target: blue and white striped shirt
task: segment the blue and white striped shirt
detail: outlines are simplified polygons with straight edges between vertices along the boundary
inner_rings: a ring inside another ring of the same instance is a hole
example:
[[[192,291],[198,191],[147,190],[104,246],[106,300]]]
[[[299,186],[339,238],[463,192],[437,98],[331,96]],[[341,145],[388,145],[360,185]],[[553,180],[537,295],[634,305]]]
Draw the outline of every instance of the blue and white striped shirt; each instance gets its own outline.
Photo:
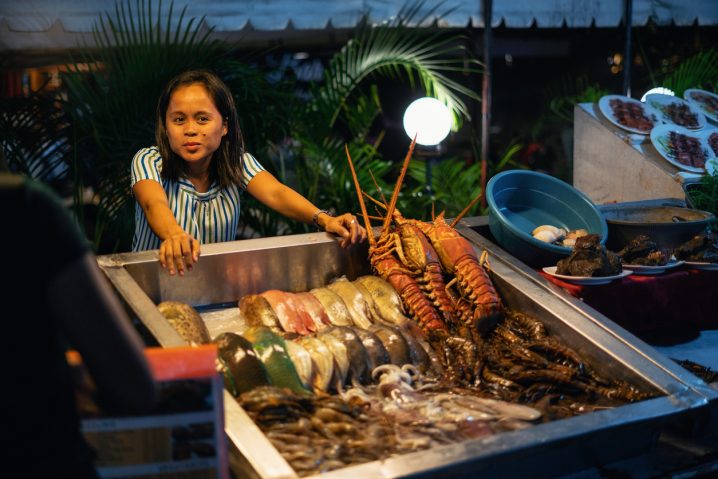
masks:
[[[245,153],[243,160],[243,176],[240,185],[233,184],[226,188],[221,188],[218,182],[214,181],[207,192],[201,194],[187,178],[181,178],[176,181],[161,178],[162,158],[156,146],[140,149],[132,159],[131,174],[131,187],[140,180],[149,179],[159,182],[167,195],[170,208],[182,229],[191,234],[203,244],[216,242],[231,241],[235,239],[240,215],[240,188],[245,189],[252,178],[264,169],[258,161],[249,153]],[[160,248],[161,241],[152,230],[141,207],[138,202],[135,206],[135,227],[132,251],[141,251]]]

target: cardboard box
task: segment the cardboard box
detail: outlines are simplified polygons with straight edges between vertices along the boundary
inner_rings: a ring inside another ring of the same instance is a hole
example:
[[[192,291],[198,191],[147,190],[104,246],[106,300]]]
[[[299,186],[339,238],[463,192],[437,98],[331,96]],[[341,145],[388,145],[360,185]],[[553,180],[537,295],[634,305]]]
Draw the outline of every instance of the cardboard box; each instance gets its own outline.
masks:
[[[85,412],[81,427],[86,440],[97,452],[96,465],[101,477],[142,479],[161,478],[203,479],[228,478],[227,446],[224,432],[223,411],[223,382],[215,367],[216,346],[209,345],[197,347],[165,348],[150,348],[145,351],[160,389],[160,402],[151,414],[143,416],[119,417],[106,417],[85,397],[81,402],[80,410]],[[74,366],[80,365],[79,355],[67,356]]]

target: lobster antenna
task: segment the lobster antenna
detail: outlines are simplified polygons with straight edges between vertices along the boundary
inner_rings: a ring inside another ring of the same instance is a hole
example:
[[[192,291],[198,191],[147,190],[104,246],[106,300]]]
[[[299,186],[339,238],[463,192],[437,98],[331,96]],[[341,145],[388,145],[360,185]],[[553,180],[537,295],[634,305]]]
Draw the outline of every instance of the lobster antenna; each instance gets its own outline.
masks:
[[[449,226],[453,228],[460,220],[463,216],[467,214],[470,209],[484,196],[483,191],[477,195],[456,217]]]
[[[387,214],[382,227],[382,231],[387,230],[395,209],[398,197],[409,163],[411,159],[416,142],[416,136],[415,134],[403,163],[402,169],[394,189],[390,204],[387,209]]]
[[[387,209],[387,206],[385,202],[384,203],[374,198],[370,195],[364,191],[362,191],[363,196],[365,197],[380,207],[385,210]],[[383,216],[382,219],[383,221]]]
[[[431,216],[433,222],[435,219],[435,204],[432,200],[431,209]]]
[[[349,166],[350,168],[357,195],[365,225],[370,246],[375,248],[376,241],[373,235],[372,227],[366,210],[366,206],[364,202],[362,192],[347,145],[345,143],[345,149]]]
[[[375,204],[374,208],[377,214],[381,214],[379,208],[380,207],[385,210],[387,209],[387,208],[386,204],[380,202],[364,191],[362,191],[363,196],[368,199],[375,203]],[[384,221],[384,217],[382,216],[377,217],[371,216],[370,215],[370,219],[374,219],[378,220],[382,222]]]
[[[379,193],[381,199],[385,206],[387,203],[386,199],[383,193],[382,189],[378,184],[378,183],[371,170],[369,170],[369,173],[372,180],[378,193]]]

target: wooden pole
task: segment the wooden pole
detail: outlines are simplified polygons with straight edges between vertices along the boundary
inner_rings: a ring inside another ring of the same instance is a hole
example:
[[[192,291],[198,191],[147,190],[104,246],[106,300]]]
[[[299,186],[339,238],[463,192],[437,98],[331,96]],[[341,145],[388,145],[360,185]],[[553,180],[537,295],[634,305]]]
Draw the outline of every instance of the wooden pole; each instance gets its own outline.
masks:
[[[632,55],[631,51],[632,47],[631,43],[632,41],[632,22],[633,0],[624,0],[624,12],[625,34],[624,64],[623,75],[623,89],[624,95],[630,97],[631,93],[631,73]]]
[[[482,89],[481,142],[481,171],[482,191],[484,193],[488,179],[489,139],[490,122],[491,118],[491,52],[492,6],[493,0],[481,0],[483,14],[484,30],[483,52],[484,66]],[[482,196],[482,208],[486,208],[486,195]]]

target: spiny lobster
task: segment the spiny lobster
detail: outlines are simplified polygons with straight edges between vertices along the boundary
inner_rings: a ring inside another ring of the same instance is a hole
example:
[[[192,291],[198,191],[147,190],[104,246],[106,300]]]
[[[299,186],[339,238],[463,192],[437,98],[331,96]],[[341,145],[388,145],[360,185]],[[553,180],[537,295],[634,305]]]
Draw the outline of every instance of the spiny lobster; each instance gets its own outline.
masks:
[[[387,210],[387,215],[378,238],[374,238],[361,189],[348,148],[345,147],[348,160],[368,235],[369,247],[369,259],[375,273],[390,283],[400,296],[409,313],[419,324],[423,330],[431,335],[442,335],[448,333],[448,327],[437,310],[423,293],[420,287],[409,268],[400,262],[393,254],[396,249],[395,237],[389,234],[389,229],[392,213],[395,208],[399,190],[414,149],[415,143],[413,141],[406,156],[402,170]]]
[[[428,335],[431,342],[439,346],[450,369],[456,375],[469,379],[477,373],[477,346],[480,340],[476,327],[475,308],[471,303],[477,296],[462,292],[453,299],[448,294],[450,285],[445,284],[438,251],[423,231],[430,226],[417,221],[404,219],[396,209],[398,195],[416,143],[412,142],[403,164],[389,204],[380,204],[387,209],[379,236],[374,238],[362,191],[348,149],[346,153],[369,237],[369,259],[375,273],[385,279],[397,290],[410,314]],[[440,245],[441,248],[450,250],[445,256],[461,264],[460,271],[464,271],[465,261],[462,256],[456,258],[451,246]],[[451,336],[449,329],[457,330],[461,336]],[[390,229],[392,222],[397,226],[394,230]],[[487,275],[485,280],[491,283]],[[452,272],[457,269],[452,266]]]
[[[443,212],[434,218],[433,223],[415,222],[429,239],[437,253],[444,271],[455,277],[447,284],[447,288],[456,283],[460,295],[459,301],[467,301],[473,308],[472,322],[473,330],[485,333],[491,330],[503,316],[503,309],[500,298],[485,268],[481,265],[472,245],[456,231],[453,227],[468,209],[465,209],[450,225],[446,223]],[[466,311],[465,307],[461,308]]]
[[[460,331],[464,325],[457,319],[459,315],[456,310],[454,302],[449,296],[438,256],[432,245],[421,230],[413,223],[404,219],[395,208],[393,218],[396,229],[387,233],[386,241],[393,246],[382,254],[386,255],[396,253],[400,263],[406,267],[408,272],[415,280],[425,295],[437,309],[443,320],[452,331],[458,330],[462,337],[471,339],[471,335],[466,331]],[[366,197],[385,209],[387,205],[364,193]]]

